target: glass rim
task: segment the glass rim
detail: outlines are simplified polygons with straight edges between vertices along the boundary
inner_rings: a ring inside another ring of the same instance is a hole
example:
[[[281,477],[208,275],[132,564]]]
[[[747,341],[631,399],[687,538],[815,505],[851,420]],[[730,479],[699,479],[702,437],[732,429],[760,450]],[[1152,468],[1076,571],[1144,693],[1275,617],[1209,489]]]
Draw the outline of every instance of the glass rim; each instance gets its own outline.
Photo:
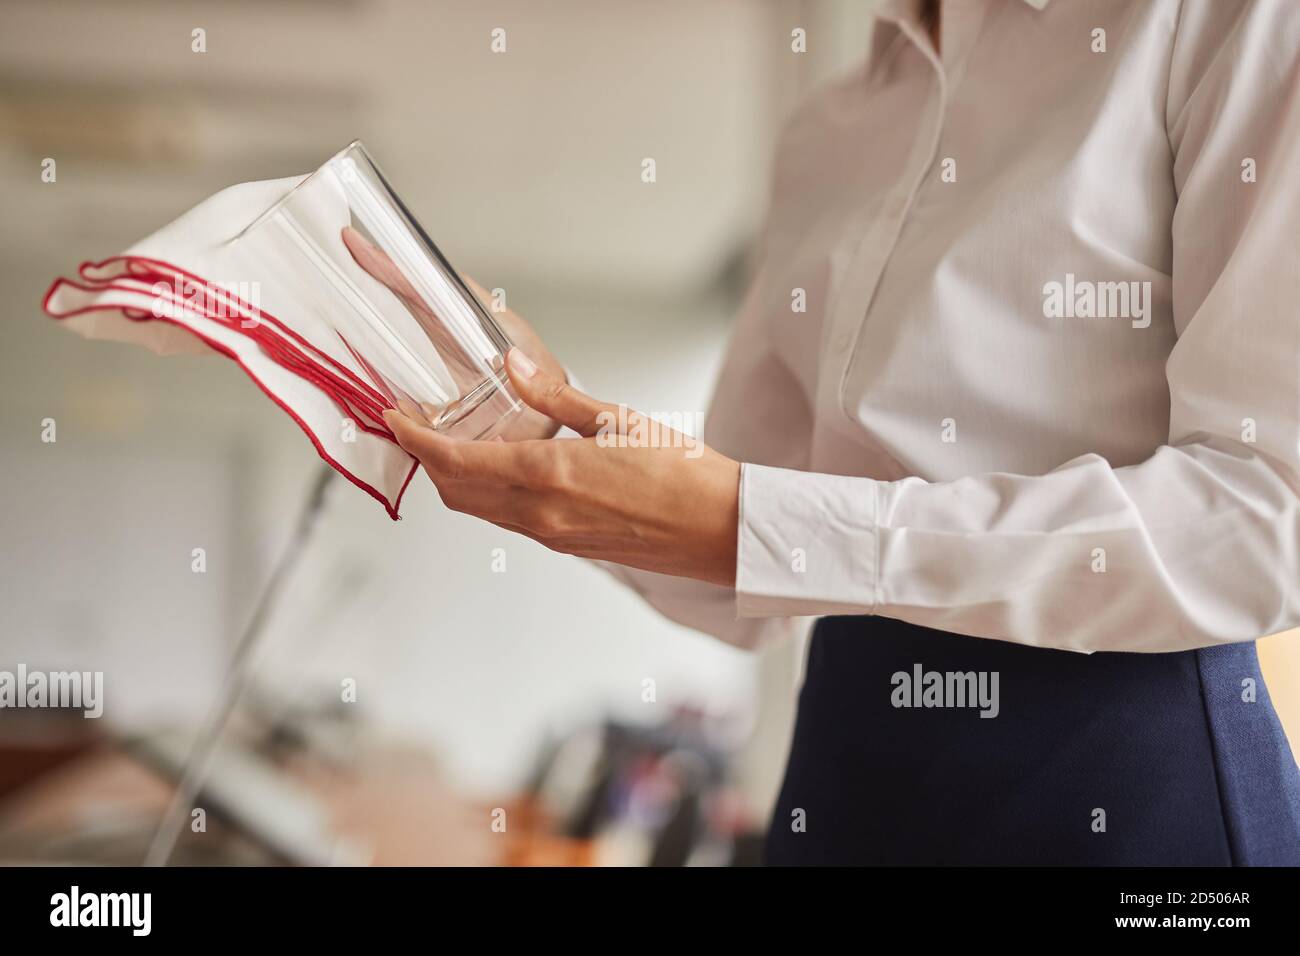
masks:
[[[275,214],[280,208],[288,203],[296,194],[307,186],[337,159],[352,151],[359,151],[382,178],[386,181],[373,157],[360,138],[354,138],[350,143],[338,150],[309,173],[304,176],[289,190],[271,205],[261,212],[255,218],[228,241],[233,242],[241,238]]]

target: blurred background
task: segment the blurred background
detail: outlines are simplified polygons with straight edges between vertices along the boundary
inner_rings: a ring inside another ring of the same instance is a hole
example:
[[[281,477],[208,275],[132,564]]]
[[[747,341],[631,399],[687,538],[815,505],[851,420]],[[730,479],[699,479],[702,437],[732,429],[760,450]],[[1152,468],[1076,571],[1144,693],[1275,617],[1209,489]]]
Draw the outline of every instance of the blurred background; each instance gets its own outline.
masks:
[[[0,711],[0,860],[142,861],[197,728],[213,705],[229,657],[319,468],[307,439],[230,363],[217,358],[159,358],[141,349],[74,337],[40,315],[39,300],[53,277],[120,251],[227,184],[308,172],[354,138],[362,138],[448,258],[532,322],[590,393],[641,408],[703,411],[761,228],[772,148],[783,119],[813,85],[863,60],[872,4],[856,0],[592,0],[420,2],[413,0],[3,0],[0,12],[0,176],[6,223],[1,241],[0,422],[4,491],[0,499],[0,669],[103,671],[106,706],[102,721],[48,711]],[[427,481],[414,481],[396,524],[366,495],[335,481],[312,544],[270,623],[251,680],[172,859],[178,863],[742,864],[754,862],[784,762],[803,649],[797,640],[746,654],[662,620],[598,569],[443,509]],[[1274,699],[1297,740],[1300,662],[1261,642]],[[640,181],[642,158],[656,159],[657,183]],[[57,181],[41,181],[43,159],[57,160]],[[806,30],[807,53],[791,51],[794,29]],[[57,442],[41,441],[44,420],[57,422]],[[495,28],[505,29],[506,53],[491,51]],[[194,548],[204,549],[206,571],[192,570]],[[193,30],[202,29],[206,52],[193,52]]]

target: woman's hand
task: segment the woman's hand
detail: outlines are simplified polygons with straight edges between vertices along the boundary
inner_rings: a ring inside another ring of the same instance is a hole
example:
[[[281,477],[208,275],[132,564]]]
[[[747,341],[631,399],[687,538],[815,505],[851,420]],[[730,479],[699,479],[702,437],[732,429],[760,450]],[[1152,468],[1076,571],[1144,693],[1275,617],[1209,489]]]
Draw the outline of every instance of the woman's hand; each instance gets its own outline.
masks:
[[[563,382],[567,381],[565,369],[528,322],[511,310],[507,309],[493,315],[515,347],[553,378]],[[502,440],[510,442],[537,439],[546,439],[554,436],[562,424],[544,412],[529,406],[501,433]],[[485,306],[493,300],[491,294],[468,276],[463,276],[466,283]]]
[[[689,437],[620,407],[600,402],[574,389],[553,369],[540,368],[516,347],[508,354],[507,369],[515,391],[538,415],[571,427],[584,438],[547,441],[484,442],[450,439],[394,410],[383,413],[403,448],[420,460],[448,508],[483,519],[536,540],[553,550],[733,587],[738,516],[739,464]]]
[[[482,381],[483,371],[478,360],[462,353],[462,347],[447,332],[444,324],[388,255],[351,226],[342,229],[341,240],[358,265],[392,292],[429,336],[446,362],[453,379],[465,391]],[[513,344],[550,375],[563,379],[565,374],[562,366],[528,323],[511,310],[493,313],[495,318]],[[527,409],[510,424],[500,437],[509,441],[550,438],[558,431],[559,423],[532,409]],[[466,283],[485,308],[491,300],[490,293],[466,276]]]

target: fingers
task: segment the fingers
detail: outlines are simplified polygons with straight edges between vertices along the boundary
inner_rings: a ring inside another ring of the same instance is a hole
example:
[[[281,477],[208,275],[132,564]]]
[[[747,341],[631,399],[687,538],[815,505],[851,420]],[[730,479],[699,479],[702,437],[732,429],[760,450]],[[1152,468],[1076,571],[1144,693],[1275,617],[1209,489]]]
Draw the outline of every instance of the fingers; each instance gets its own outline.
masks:
[[[529,442],[467,441],[450,439],[396,411],[387,410],[383,416],[404,450],[418,458],[436,487],[445,506],[451,510],[481,518],[544,543],[543,538],[557,528],[556,509],[547,504],[547,496],[565,470],[540,456],[551,448],[551,442]]]
[[[419,424],[431,427],[436,420],[438,412],[434,411],[430,415],[430,411],[434,409],[433,404],[419,403],[407,398],[397,398],[397,404],[399,409],[406,417]]]
[[[467,441],[450,438],[391,408],[383,413],[384,420],[402,448],[421,462],[434,480],[471,481],[523,486],[537,481],[541,471],[535,450],[530,442]]]
[[[348,226],[342,229],[340,237],[358,265],[401,299],[409,310],[432,314],[418,292],[388,254],[368,240],[355,228]]]
[[[392,288],[404,282],[404,277],[388,255],[368,240],[355,228],[349,226],[342,228],[341,235],[342,241],[356,262],[368,273],[383,284]]]
[[[517,347],[507,353],[507,371],[518,396],[530,407],[586,437],[591,437],[602,427],[608,429],[614,427],[618,420],[618,407],[599,401],[574,388],[562,379],[542,370]]]
[[[443,318],[433,311],[417,289],[388,254],[351,225],[341,229],[341,239],[351,255],[361,268],[393,293],[425,332],[446,364],[453,379],[460,389],[467,391],[478,385],[485,375],[484,370],[474,358],[467,353],[464,346],[447,326]],[[485,294],[479,286],[471,282],[472,287],[482,298]],[[425,416],[415,414],[417,420]]]

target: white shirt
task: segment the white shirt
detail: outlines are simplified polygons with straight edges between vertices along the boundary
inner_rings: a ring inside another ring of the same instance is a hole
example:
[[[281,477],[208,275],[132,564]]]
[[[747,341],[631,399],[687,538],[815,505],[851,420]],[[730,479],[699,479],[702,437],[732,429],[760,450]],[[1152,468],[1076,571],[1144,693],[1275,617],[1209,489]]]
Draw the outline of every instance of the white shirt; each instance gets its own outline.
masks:
[[[806,103],[781,138],[762,266],[729,346],[704,438],[743,463],[736,589],[622,569],[615,572],[671,617],[741,645],[753,644],[768,622],[793,616],[872,613],[965,635],[1080,651],[1171,651],[1252,639],[1300,624],[1300,2],[1296,0],[950,0],[943,5],[941,55],[936,55],[911,3],[883,3],[867,65]]]

